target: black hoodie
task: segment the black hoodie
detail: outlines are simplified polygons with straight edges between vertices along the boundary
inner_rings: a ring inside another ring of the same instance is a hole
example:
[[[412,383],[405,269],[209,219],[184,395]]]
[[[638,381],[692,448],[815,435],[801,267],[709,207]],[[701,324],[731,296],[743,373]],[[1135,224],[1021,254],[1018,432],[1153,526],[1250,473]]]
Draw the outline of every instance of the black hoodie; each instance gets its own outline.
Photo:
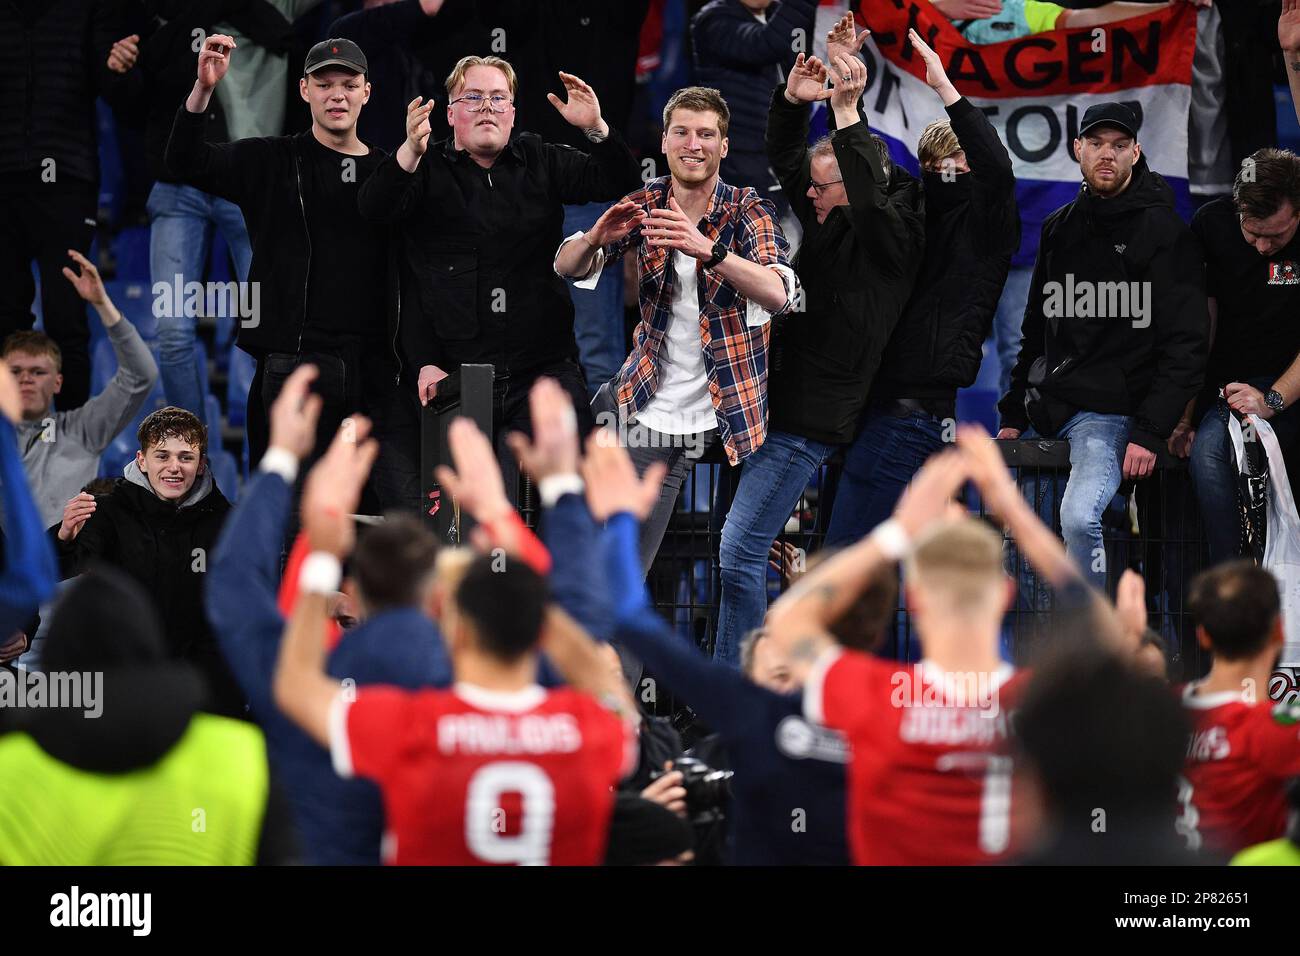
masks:
[[[1023,323],[1021,347],[1008,392],[998,404],[1003,427],[1027,429],[1026,392],[1036,384],[1046,396],[1071,409],[1132,416],[1129,441],[1152,451],[1159,451],[1202,384],[1207,356],[1208,317],[1202,265],[1192,233],[1174,210],[1173,192],[1162,177],[1149,169],[1143,156],[1134,164],[1130,185],[1116,198],[1100,199],[1083,183],[1075,200],[1052,213],[1044,223]],[[1124,283],[1130,295],[1128,309],[1114,308],[1122,299],[1114,283]]]

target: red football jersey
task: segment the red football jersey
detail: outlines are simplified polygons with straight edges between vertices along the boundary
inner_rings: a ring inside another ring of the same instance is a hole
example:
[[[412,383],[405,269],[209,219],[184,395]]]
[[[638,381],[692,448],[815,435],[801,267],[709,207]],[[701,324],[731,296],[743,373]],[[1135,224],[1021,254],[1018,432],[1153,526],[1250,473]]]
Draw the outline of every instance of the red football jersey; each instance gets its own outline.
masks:
[[[1193,850],[1203,845],[1228,855],[1255,844],[1278,838],[1285,833],[1288,815],[1285,787],[1287,780],[1300,774],[1300,728],[1291,709],[1265,699],[1249,704],[1236,692],[1194,695],[1195,684],[1183,688],[1182,700],[1193,726],[1179,792],[1180,811],[1176,826]]]
[[[808,719],[845,732],[853,748],[848,773],[848,834],[853,860],[859,865],[952,865],[990,863],[1010,852],[1012,765],[1008,750],[1008,701],[1024,679],[1009,665],[994,673],[961,676],[944,673],[930,663],[908,664],[883,660],[864,653],[838,649],[828,652],[815,666],[803,694]]]
[[[384,863],[404,865],[597,865],[603,861],[616,783],[636,761],[635,736],[623,721],[591,697],[568,688],[548,691],[536,685],[516,693],[495,692],[461,683],[448,690],[407,691],[386,687],[361,688],[351,703],[341,694],[331,716],[331,752],[339,775],[369,778],[380,785],[385,809]]]

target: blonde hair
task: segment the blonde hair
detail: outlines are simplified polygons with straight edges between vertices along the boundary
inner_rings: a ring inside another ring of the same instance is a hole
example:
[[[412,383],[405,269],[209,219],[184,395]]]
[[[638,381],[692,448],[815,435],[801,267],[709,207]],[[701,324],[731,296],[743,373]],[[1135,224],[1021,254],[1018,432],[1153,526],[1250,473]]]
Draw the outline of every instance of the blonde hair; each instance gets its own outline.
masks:
[[[720,135],[726,138],[729,126],[730,112],[725,100],[717,89],[696,86],[679,89],[671,95],[663,110],[663,125],[665,130],[669,127],[671,116],[674,110],[679,108],[699,112],[711,111],[718,115],[718,123]]]
[[[928,168],[962,149],[959,141],[948,120],[936,120],[927,125],[920,136],[917,153],[920,164],[923,168]]]
[[[517,77],[514,69],[508,61],[496,56],[483,57],[475,55],[470,55],[462,58],[457,62],[446,80],[446,90],[450,98],[464,81],[467,71],[471,68],[477,66],[493,67],[502,71],[506,77],[510,94],[512,98],[516,95],[517,85]]]
[[[1000,603],[1004,597],[1003,584],[1002,537],[982,522],[969,517],[939,523],[922,534],[904,565],[908,585],[918,589],[927,601],[943,613],[968,613],[987,609]]]

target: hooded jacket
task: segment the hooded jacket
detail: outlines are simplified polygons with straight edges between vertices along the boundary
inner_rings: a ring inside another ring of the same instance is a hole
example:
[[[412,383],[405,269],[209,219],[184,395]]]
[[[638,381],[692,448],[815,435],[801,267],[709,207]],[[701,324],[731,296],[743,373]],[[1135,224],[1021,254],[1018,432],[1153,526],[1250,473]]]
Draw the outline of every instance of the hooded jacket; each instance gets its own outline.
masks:
[[[292,833],[285,804],[269,781],[261,732],[247,723],[200,713],[207,692],[202,677],[188,663],[169,661],[167,644],[155,606],[136,581],[111,567],[100,567],[80,578],[61,596],[42,657],[48,673],[84,676],[83,706],[0,708],[0,765],[16,770],[37,767],[45,784],[64,775],[76,786],[52,794],[33,789],[42,785],[17,772],[0,773],[0,794],[6,807],[34,803],[32,818],[94,812],[96,819],[78,827],[74,821],[56,842],[45,827],[5,827],[16,820],[0,819],[0,842],[17,862],[103,864],[175,862],[179,857],[211,863],[255,862],[284,863],[292,861]],[[200,847],[185,844],[191,833],[188,811],[179,827],[167,804],[209,808],[216,839]],[[86,806],[88,794],[108,798]]]
[[[1141,157],[1133,166],[1130,185],[1116,198],[1100,198],[1084,183],[1075,200],[1052,213],[1044,223],[1023,323],[1021,348],[1008,392],[998,404],[1003,427],[1027,429],[1026,393],[1032,387],[1071,409],[1131,416],[1129,441],[1156,452],[1165,444],[1188,402],[1200,389],[1206,364],[1209,322],[1202,265],[1193,235],[1174,210],[1173,190]]]
[[[963,97],[946,109],[971,171],[945,180],[943,173],[925,172],[922,178],[925,200],[925,256],[910,297],[885,350],[872,391],[872,399],[914,399],[955,400],[956,390],[973,384],[982,360],[982,346],[989,333],[1014,252],[1019,248],[1021,233],[1012,164],[1006,149],[982,111]]]
[[[98,507],[73,541],[59,545],[63,576],[81,573],[96,563],[110,564],[130,574],[150,595],[161,616],[167,659],[190,661],[208,681],[212,711],[235,716],[243,713],[243,697],[221,657],[202,607],[207,565],[230,507],[213,480],[210,469],[205,469],[179,505],[161,500],[133,460],[108,496],[97,499]]]

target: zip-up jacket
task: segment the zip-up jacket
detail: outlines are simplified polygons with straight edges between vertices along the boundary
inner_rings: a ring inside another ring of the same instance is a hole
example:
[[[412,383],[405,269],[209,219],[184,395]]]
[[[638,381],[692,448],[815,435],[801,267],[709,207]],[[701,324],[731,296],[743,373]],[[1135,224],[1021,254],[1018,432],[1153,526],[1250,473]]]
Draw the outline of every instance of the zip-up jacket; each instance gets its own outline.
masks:
[[[165,155],[167,167],[179,180],[237,204],[243,212],[252,250],[249,280],[260,284],[259,310],[255,321],[240,321],[238,346],[257,357],[271,352],[300,352],[307,318],[306,307],[311,259],[303,170],[310,129],[290,136],[246,138],[232,143],[215,144],[204,141],[205,114],[190,113],[183,104],[178,111]],[[400,359],[396,345],[400,304],[395,256],[390,255],[387,279],[387,340],[391,344],[394,372],[400,375]]]

